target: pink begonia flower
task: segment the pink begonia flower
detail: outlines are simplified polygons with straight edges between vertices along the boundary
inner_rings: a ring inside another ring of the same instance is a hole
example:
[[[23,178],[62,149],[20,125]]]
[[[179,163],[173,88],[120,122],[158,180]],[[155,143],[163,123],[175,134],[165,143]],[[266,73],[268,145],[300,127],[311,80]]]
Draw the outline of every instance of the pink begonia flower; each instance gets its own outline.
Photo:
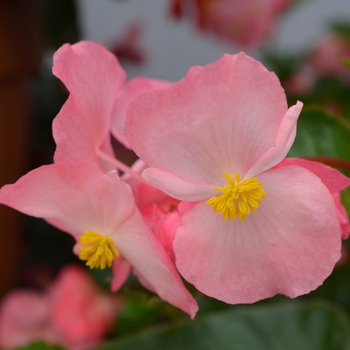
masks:
[[[99,344],[113,324],[121,305],[121,300],[115,296],[109,295],[100,291],[91,278],[82,268],[75,266],[67,266],[61,271],[57,280],[43,293],[39,293],[32,291],[21,290],[10,293],[3,301],[0,308],[0,348],[11,348],[27,345],[34,341],[43,341],[64,346],[70,350],[81,350],[90,348]]]
[[[51,301],[50,309],[52,325],[59,331],[65,344],[69,344],[69,350],[73,347],[76,349],[88,348],[99,345],[106,334],[112,327],[122,303],[121,299],[114,297],[99,290],[99,289],[85,270],[77,266],[66,266],[60,273],[57,279],[51,286],[48,293]]]
[[[320,40],[310,55],[308,62],[315,71],[321,76],[333,76],[337,77],[343,81],[350,82],[350,72],[341,59],[346,58],[350,59],[350,40],[338,34],[328,34]]]
[[[25,290],[19,290],[9,293],[3,300],[0,307],[0,349],[7,349],[14,348],[26,345],[31,342],[41,340],[50,343],[60,343],[60,336],[57,330],[53,328],[50,322],[50,301],[47,295]]]
[[[139,94],[170,85],[170,82],[142,77],[132,80],[124,85],[126,76],[125,72],[114,55],[100,44],[90,41],[82,41],[73,45],[65,44],[54,54],[53,72],[65,85],[69,91],[70,95],[53,122],[53,136],[57,146],[54,157],[55,163],[60,162],[78,160],[99,164],[104,171],[108,171],[117,167],[124,171],[129,170],[115,158],[110,139],[111,127],[113,134],[119,142],[127,146],[123,131],[126,112],[129,103]]]
[[[174,198],[193,203],[183,215],[174,240],[174,250],[177,267],[184,278],[196,286],[201,292],[229,303],[252,303],[279,293],[292,297],[307,293],[316,288],[328,277],[340,256],[341,238],[340,224],[332,194],[318,176],[300,166],[290,165],[274,169],[273,167],[284,159],[294,141],[296,133],[296,122],[302,107],[300,102],[288,109],[284,92],[275,74],[269,72],[258,62],[241,52],[237,55],[225,55],[220,60],[204,67],[193,67],[184,79],[165,89],[141,96],[131,104],[126,122],[125,133],[132,148],[149,167],[142,173],[148,181]],[[349,185],[349,179],[334,170],[332,177],[338,182],[337,191]]]
[[[4,186],[0,191],[0,203],[7,205],[28,215],[44,219],[58,228],[71,234],[77,240],[76,252],[91,268],[111,266],[113,262],[114,279],[112,283],[112,289],[116,290],[123,284],[129,273],[131,265],[143,279],[163,299],[185,311],[194,317],[198,308],[197,304],[185,287],[172,262],[160,243],[147,228],[140,213],[136,207],[130,187],[118,177],[115,171],[104,174],[96,165],[75,161],[70,163],[58,163],[40,167],[30,172],[18,180],[15,184]]]

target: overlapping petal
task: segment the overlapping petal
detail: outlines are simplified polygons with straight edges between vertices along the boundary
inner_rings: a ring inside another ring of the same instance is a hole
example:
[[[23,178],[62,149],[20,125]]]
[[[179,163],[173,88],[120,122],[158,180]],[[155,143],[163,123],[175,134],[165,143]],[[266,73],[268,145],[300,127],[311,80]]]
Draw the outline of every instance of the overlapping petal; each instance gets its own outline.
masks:
[[[171,173],[184,181],[191,183],[216,186],[222,182],[224,172],[245,174],[267,151],[275,146],[277,133],[287,112],[286,98],[277,78],[273,73],[267,71],[261,64],[241,52],[237,55],[226,55],[216,62],[203,67],[193,67],[184,79],[167,88],[143,95],[132,103],[129,109],[129,115],[126,121],[125,132],[130,145],[134,150],[150,167]]]
[[[151,79],[144,77],[137,77],[132,79],[125,84],[119,93],[115,101],[111,119],[111,132],[115,138],[125,146],[125,147],[130,148],[124,134],[124,124],[126,117],[127,110],[131,101],[137,97],[144,93],[151,92],[158,89],[170,86],[171,82],[155,79]]]
[[[350,186],[350,179],[341,173],[337,170],[325,165],[321,163],[299,158],[286,158],[275,167],[277,168],[282,167],[290,165],[294,165],[302,167],[310,171],[317,176],[318,176],[328,189],[331,194],[332,195],[337,212],[340,224],[342,235],[342,239],[345,239],[349,237],[350,229],[349,218],[344,207],[341,202],[340,191]]]
[[[131,189],[120,181],[117,175],[112,173],[106,175],[95,165],[76,161],[74,162],[60,163],[43,166],[32,171],[21,178],[14,184],[4,186],[0,192],[0,202],[28,215],[45,219],[59,228],[77,237],[85,231],[92,230],[99,232],[108,233],[129,217],[135,211],[133,202],[123,202],[119,199],[131,194]]]
[[[179,275],[173,263],[163,247],[153,234],[147,230],[139,212],[135,211],[132,217],[119,227],[118,233],[115,237],[116,244],[122,256],[130,263],[140,276],[143,283],[146,287],[155,292],[162,298],[186,312],[193,318],[198,310],[198,305],[183,284]],[[140,231],[140,226],[144,228]]]
[[[103,151],[110,155],[113,154],[109,138],[110,119],[116,96],[124,82],[126,74],[119,64],[115,56],[100,44],[89,41],[82,41],[73,45],[65,44],[54,55],[53,73],[62,81],[70,92],[70,96],[53,122],[53,134],[57,147],[55,154],[55,162],[79,159],[100,164],[104,170],[108,170],[112,167],[99,159],[99,151]]]
[[[282,168],[268,171],[260,175],[259,179],[264,185],[267,196],[261,200],[261,204],[256,213],[251,214],[244,220],[223,220],[221,214],[212,212],[211,207],[201,202],[183,216],[175,239],[174,246],[177,267],[182,275],[204,293],[229,303],[252,303],[279,293],[292,297],[307,293],[318,287],[331,272],[340,255],[341,244],[339,223],[331,194],[318,177],[306,170],[296,166],[287,166]]]

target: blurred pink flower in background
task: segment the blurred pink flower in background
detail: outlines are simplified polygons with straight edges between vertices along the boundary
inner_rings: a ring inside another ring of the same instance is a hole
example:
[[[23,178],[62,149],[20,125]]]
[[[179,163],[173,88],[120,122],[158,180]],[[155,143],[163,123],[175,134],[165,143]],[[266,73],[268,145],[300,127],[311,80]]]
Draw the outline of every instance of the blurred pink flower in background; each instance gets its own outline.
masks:
[[[309,65],[313,68],[316,73],[321,76],[333,76],[350,83],[350,69],[342,62],[342,58],[350,59],[350,39],[336,33],[332,33],[326,35],[320,40],[312,51],[308,60]]]
[[[135,64],[142,64],[146,62],[147,57],[145,51],[141,46],[142,36],[145,30],[145,23],[139,20],[131,22],[125,29],[121,36],[115,39],[114,42],[110,46],[110,50],[118,59],[122,64],[130,63]]]
[[[252,0],[246,1],[238,0],[174,0],[171,4],[170,11],[173,16],[178,19],[184,17],[188,17],[191,21],[196,23],[198,30],[211,32],[220,38],[246,47],[259,45],[272,34],[275,27],[275,23],[282,12],[295,1],[289,0]]]
[[[316,82],[316,78],[315,74],[313,70],[310,66],[306,65],[302,65],[300,68],[281,83],[288,94],[298,95],[302,95],[310,93],[314,87]]]
[[[5,349],[22,346],[39,340],[54,344],[58,344],[66,347],[70,350],[82,350],[101,343],[103,339],[114,323],[122,303],[121,298],[101,292],[85,270],[77,266],[66,266],[60,273],[56,281],[43,293],[25,290],[20,290],[10,293],[3,301],[0,308],[0,347]]]
[[[83,269],[76,266],[70,266],[64,268],[48,292],[51,303],[51,321],[54,328],[58,330],[60,334],[64,335],[65,341],[76,348],[84,348],[99,344],[106,334],[112,327],[122,303],[121,299],[117,296],[101,292],[88,274]]]

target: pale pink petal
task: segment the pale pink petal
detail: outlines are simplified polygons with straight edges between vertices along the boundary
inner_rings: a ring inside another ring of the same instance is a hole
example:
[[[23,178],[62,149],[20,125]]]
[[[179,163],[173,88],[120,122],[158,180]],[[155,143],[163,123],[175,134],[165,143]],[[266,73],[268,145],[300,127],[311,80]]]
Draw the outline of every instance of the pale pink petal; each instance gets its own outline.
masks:
[[[337,193],[346,188],[350,185],[350,178],[344,175],[337,170],[333,168],[319,162],[312,161],[300,158],[286,158],[275,167],[277,168],[289,165],[296,165],[304,168],[310,171],[317,176],[318,176],[328,189],[332,195],[333,194]]]
[[[127,82],[121,90],[116,98],[112,114],[111,123],[111,132],[114,137],[126,147],[130,148],[124,134],[124,124],[128,107],[130,103],[137,97],[144,93],[151,92],[157,89],[167,87],[171,85],[171,83],[167,81],[145,78],[147,77],[137,77]]]
[[[289,108],[281,122],[280,126],[276,134],[275,142],[274,146],[269,149],[247,172],[246,177],[253,177],[265,170],[269,169],[278,163],[285,158],[291,147],[295,139],[296,133],[296,123],[301,111],[303,104],[298,101],[297,104]]]
[[[149,94],[145,94],[134,100],[129,109],[125,127],[125,134],[133,150],[152,168],[157,168],[164,172],[162,178],[165,184],[165,174],[168,172],[190,184],[217,186],[225,182],[223,174],[227,172],[244,174],[271,148],[275,146],[276,136],[287,110],[286,97],[275,74],[269,72],[258,62],[242,53],[235,55],[225,55],[218,61],[203,67],[192,67],[184,79],[165,89],[161,89]],[[170,195],[171,188],[161,189]]]
[[[131,196],[131,189],[120,180],[116,173],[104,174],[97,166],[76,161],[72,163],[59,163],[40,167],[30,172],[18,180],[15,184],[4,186],[0,191],[0,203],[7,205],[25,214],[45,219],[59,228],[74,235],[76,238],[84,232],[92,230],[107,235],[132,214],[135,206]]]
[[[129,262],[128,262],[122,257],[119,258],[114,260],[113,265],[113,277],[111,285],[111,290],[114,292],[118,291],[125,282],[129,275],[131,270],[131,266]]]
[[[292,297],[307,293],[316,288],[330,275],[336,262],[340,257],[341,240],[339,223],[332,198],[327,188],[315,175],[299,167],[289,166],[259,174],[259,178],[268,197],[262,199],[257,212],[249,215],[246,220],[223,220],[221,214],[212,212],[211,207],[201,202],[183,216],[174,243],[177,267],[185,279],[192,283],[203,293],[229,303],[252,303],[279,293]]]
[[[99,164],[100,160],[98,154],[101,150],[113,156],[112,149],[110,145],[109,134],[110,120],[113,107],[117,94],[124,82],[126,74],[119,64],[115,56],[100,44],[89,41],[82,41],[73,45],[65,44],[54,54],[54,61],[53,72],[65,85],[70,92],[70,96],[53,122],[53,134],[57,147],[55,154],[55,162],[67,161],[79,159]],[[101,160],[101,166],[105,169],[112,169],[109,165]]]
[[[175,256],[173,247],[173,243],[176,235],[176,232],[181,220],[181,217],[177,211],[166,216],[157,226],[154,231],[154,233],[162,245],[172,261],[175,262]]]
[[[342,239],[348,238],[350,231],[349,217],[346,211],[341,202],[340,191],[350,186],[350,179],[341,173],[337,170],[318,162],[311,161],[299,158],[286,158],[276,166],[276,168],[291,165],[296,165],[304,168],[310,171],[321,179],[332,195],[334,200],[340,224],[342,235]]]
[[[210,185],[206,184],[194,183],[186,181],[170,172],[154,168],[148,168],[142,173],[143,177],[155,186],[155,187],[160,189],[170,196],[180,200],[193,201],[198,201],[212,196],[217,193],[214,191],[215,184]]]
[[[144,282],[143,284],[159,295],[163,299],[186,312],[193,318],[198,310],[198,306],[192,296],[187,290],[182,281],[170,258],[154,235],[146,227],[139,212],[135,210],[133,216],[121,225],[113,237],[117,248],[122,256],[130,263]]]

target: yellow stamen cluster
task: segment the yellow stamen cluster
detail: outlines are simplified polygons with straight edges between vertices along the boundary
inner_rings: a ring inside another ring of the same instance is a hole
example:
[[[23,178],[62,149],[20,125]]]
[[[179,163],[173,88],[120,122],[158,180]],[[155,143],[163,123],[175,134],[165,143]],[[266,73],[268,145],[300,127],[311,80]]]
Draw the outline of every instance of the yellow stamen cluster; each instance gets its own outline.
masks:
[[[113,239],[110,237],[103,236],[93,231],[85,231],[80,238],[80,242],[82,246],[79,250],[79,258],[82,260],[87,261],[86,265],[91,268],[96,268],[105,269],[106,266],[111,267],[114,259],[120,255],[117,249],[115,248]]]
[[[259,182],[257,177],[252,178],[248,178],[241,182],[241,178],[239,173],[236,173],[234,180],[229,173],[225,173],[224,175],[229,185],[224,185],[224,187],[216,187],[213,189],[223,193],[219,195],[214,196],[207,200],[206,204],[211,205],[214,212],[219,211],[223,216],[223,221],[228,218],[233,220],[237,217],[242,220],[245,220],[247,215],[249,215],[252,211],[255,213],[260,204],[260,199],[266,197],[266,193],[262,188],[263,185]]]

